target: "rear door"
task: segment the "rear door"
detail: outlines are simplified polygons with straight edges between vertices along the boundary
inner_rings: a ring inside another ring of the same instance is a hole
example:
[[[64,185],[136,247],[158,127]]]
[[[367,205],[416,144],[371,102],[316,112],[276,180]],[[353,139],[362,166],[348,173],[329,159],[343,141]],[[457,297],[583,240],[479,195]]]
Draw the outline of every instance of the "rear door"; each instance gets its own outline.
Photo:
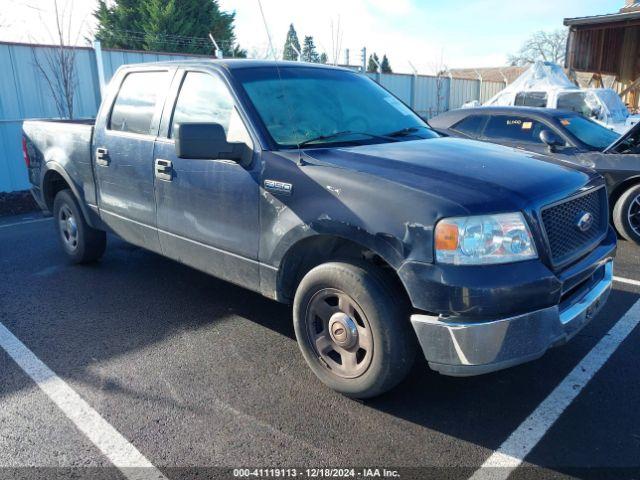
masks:
[[[154,188],[153,157],[154,144],[157,136],[162,107],[170,84],[172,71],[168,69],[129,71],[122,77],[119,89],[111,101],[110,112],[101,112],[96,125],[93,146],[98,205],[103,220],[116,233],[129,242],[159,252],[160,246],[157,232]]]
[[[208,71],[187,70],[178,72],[165,108],[160,135],[154,146],[157,220],[161,245],[165,255],[226,280],[257,290],[259,283],[258,253],[259,237],[260,161],[256,153],[250,167],[244,167],[232,160],[218,159],[214,160],[181,158],[176,157],[173,133],[177,124],[190,122],[219,123],[225,130],[229,142],[244,142],[253,150],[254,142],[238,107],[235,97],[222,76]]]

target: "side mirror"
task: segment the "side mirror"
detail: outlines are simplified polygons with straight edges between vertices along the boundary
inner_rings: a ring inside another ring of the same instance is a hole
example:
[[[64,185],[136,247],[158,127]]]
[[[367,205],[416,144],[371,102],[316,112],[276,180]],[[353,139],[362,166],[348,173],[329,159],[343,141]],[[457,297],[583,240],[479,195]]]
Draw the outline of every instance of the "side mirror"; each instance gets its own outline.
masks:
[[[540,132],[539,136],[540,140],[548,146],[550,152],[556,152],[556,147],[565,145],[561,138],[559,138],[554,132],[545,129]]]
[[[220,159],[233,160],[244,166],[248,165],[251,161],[251,151],[246,144],[237,142],[228,142],[226,138],[226,134],[222,125],[215,123],[184,123],[175,125],[174,136],[176,154],[179,158],[198,159]]]

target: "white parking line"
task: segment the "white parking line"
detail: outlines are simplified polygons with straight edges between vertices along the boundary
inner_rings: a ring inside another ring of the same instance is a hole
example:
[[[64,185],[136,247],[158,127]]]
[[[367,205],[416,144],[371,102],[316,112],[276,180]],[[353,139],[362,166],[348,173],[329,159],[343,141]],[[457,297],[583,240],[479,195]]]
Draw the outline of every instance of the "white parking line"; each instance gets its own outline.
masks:
[[[613,280],[617,282],[624,283],[636,286],[640,286],[640,281],[615,276],[614,275]]]
[[[586,385],[606,362],[618,347],[640,322],[640,300],[638,300],[592,349],[583,359],[535,410],[484,463],[472,476],[472,480],[490,480],[506,479],[514,469],[518,467],[565,410],[579,394]]]
[[[41,218],[37,219],[34,219],[18,222],[7,224],[0,224],[0,229],[6,228],[23,225],[26,224],[34,223],[48,221],[52,221],[52,219],[50,218]]]
[[[85,401],[65,382],[50,369],[0,322],[0,345],[40,388],[113,464],[130,480],[167,480],[163,474],[95,410]]]

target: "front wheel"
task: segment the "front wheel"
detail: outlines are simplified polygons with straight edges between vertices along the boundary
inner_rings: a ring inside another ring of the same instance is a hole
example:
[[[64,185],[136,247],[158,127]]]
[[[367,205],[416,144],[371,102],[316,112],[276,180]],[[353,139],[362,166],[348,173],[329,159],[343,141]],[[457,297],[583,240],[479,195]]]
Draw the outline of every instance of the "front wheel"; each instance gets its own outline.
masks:
[[[415,358],[416,342],[409,324],[407,302],[392,282],[388,281],[381,271],[371,265],[333,262],[321,265],[311,270],[302,280],[296,292],[294,303],[294,325],[298,343],[305,359],[318,378],[332,389],[353,398],[369,398],[386,392],[403,380],[409,371]]]
[[[618,199],[615,204],[612,217],[614,225],[618,233],[627,240],[640,244],[640,185],[635,185],[624,192]]]
[[[60,190],[54,200],[53,211],[56,227],[63,249],[73,263],[87,263],[95,261],[103,255],[106,247],[106,232],[95,229],[88,225],[71,191],[67,190]]]

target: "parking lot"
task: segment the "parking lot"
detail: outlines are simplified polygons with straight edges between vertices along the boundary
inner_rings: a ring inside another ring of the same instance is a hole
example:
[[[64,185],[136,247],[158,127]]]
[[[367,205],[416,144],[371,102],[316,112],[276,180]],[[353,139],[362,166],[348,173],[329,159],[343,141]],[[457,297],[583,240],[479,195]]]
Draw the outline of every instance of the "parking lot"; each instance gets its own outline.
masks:
[[[408,380],[387,395],[363,402],[348,399],[324,387],[308,369],[296,345],[289,308],[113,238],[101,263],[82,267],[70,266],[61,251],[50,220],[33,215],[0,219],[0,323],[6,327],[0,359],[0,478],[19,478],[21,472],[40,472],[43,478],[75,478],[89,471],[111,478],[202,478],[233,475],[232,468],[299,468],[308,477],[307,468],[332,466],[397,470],[403,478],[466,478],[480,474],[478,467],[499,457],[510,437],[524,455],[513,471],[506,467],[485,469],[494,477],[527,478],[640,478],[640,406],[638,302],[640,295],[640,249],[620,241],[615,272],[618,279],[605,309],[567,345],[551,350],[540,360],[501,372],[473,378],[449,378],[430,372],[424,361],[417,362]],[[135,474],[114,469],[118,455],[137,458]]]

